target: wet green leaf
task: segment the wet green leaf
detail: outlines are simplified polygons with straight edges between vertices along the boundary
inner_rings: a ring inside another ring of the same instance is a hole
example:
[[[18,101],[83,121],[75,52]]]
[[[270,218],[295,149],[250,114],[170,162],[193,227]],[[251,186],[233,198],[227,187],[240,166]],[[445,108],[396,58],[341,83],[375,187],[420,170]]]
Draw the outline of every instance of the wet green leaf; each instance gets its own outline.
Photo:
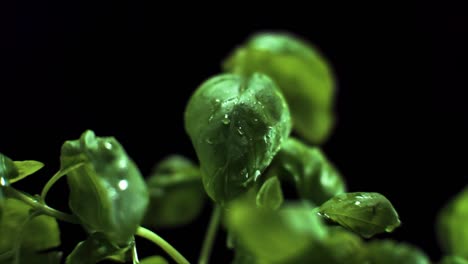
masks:
[[[282,204],[284,200],[280,182],[277,177],[273,177],[266,180],[261,187],[256,197],[256,202],[257,206],[263,207],[275,210],[279,208]]]
[[[367,244],[367,263],[372,264],[396,264],[394,263],[403,264],[430,264],[430,261],[426,255],[422,251],[415,247],[411,245],[404,243],[397,243],[393,241],[389,240],[384,240],[378,241],[372,241]]]
[[[229,231],[232,232],[242,247],[248,249],[254,258],[261,263],[282,263],[301,255],[316,241],[324,238],[326,234],[325,227],[310,206],[306,204],[290,205],[283,206],[281,210],[272,210],[259,208],[242,200],[236,201],[227,208],[226,213],[226,223]]]
[[[224,63],[225,70],[229,72],[246,75],[256,72],[261,72],[271,77],[283,92],[291,109],[291,113],[295,129],[301,136],[314,143],[322,143],[329,135],[334,123],[333,105],[334,101],[335,87],[333,73],[328,63],[315,47],[303,40],[288,34],[272,33],[262,33],[253,36],[243,45],[235,50]]]
[[[217,202],[223,203],[230,200],[247,191],[258,178],[269,164],[290,132],[291,124],[288,107],[281,93],[267,76],[260,74],[254,74],[248,78],[231,74],[224,74],[210,79],[201,85],[191,97],[185,112],[185,128],[190,137],[200,162],[204,187],[210,197]]]
[[[0,186],[4,186],[9,184],[10,179],[14,179],[14,178],[18,177],[19,174],[17,169],[14,163],[11,159],[4,155],[0,153]]]
[[[181,156],[173,155],[160,162],[156,167],[152,175],[148,178],[147,183],[150,195],[150,203],[144,221],[145,226],[160,227],[173,227],[187,224],[194,220],[199,215],[203,208],[206,195],[202,184],[200,170],[191,161]]]
[[[24,161],[15,161],[13,162],[19,174],[15,177],[10,179],[10,183],[13,183],[18,181],[36,172],[41,169],[44,165],[42,162],[31,160],[28,160]]]
[[[453,198],[440,212],[438,216],[437,223],[438,238],[442,248],[447,254],[456,255],[468,259],[468,187],[464,187],[466,188]]]
[[[400,222],[397,213],[390,202],[382,194],[374,193],[357,192],[355,193],[348,193],[340,194],[332,198],[321,206],[319,210],[321,215],[337,223],[346,228],[359,234],[364,237],[368,238],[376,234],[384,232],[391,232],[400,225]]]
[[[440,264],[468,264],[468,260],[465,259],[461,257],[453,256],[446,256],[441,260]]]
[[[128,259],[121,259],[120,256],[125,256],[124,252],[131,250],[133,245],[130,245],[122,248],[115,243],[111,242],[108,238],[106,234],[98,232],[91,234],[86,240],[79,243],[66,259],[66,264],[94,264],[102,260],[116,256],[120,258],[113,258],[113,260],[119,260],[119,262],[124,262]]]
[[[298,140],[290,137],[282,146],[280,151],[275,158],[274,165],[278,170],[277,172],[282,178],[295,184],[297,190],[300,198],[309,200],[315,204],[319,205],[338,194],[344,193],[346,189],[344,181],[340,174],[328,160],[320,149],[316,147],[309,147]]]
[[[169,264],[169,262],[167,260],[160,256],[152,256],[150,257],[144,258],[141,262],[140,260],[140,264]]]
[[[67,178],[70,191],[69,205],[73,213],[80,219],[81,223],[90,233],[99,232],[105,233],[111,241],[124,246],[131,240],[144,215],[149,199],[148,191],[144,180],[135,164],[128,156],[118,141],[112,137],[96,137],[94,133],[88,130],[82,134],[79,140],[67,141],[63,144],[61,152],[61,171],[75,166],[76,168],[67,173]]]
[[[35,259],[37,258],[54,260],[51,256],[58,253],[50,253],[53,255],[49,255],[38,253],[40,251],[56,247],[56,246],[60,245],[60,234],[57,222],[54,218],[44,215],[36,217],[31,220],[24,226],[24,225],[30,214],[30,207],[20,201],[13,199],[6,199],[4,207],[4,217],[0,224],[0,255],[12,251],[16,240],[17,242],[21,234],[21,238],[20,257],[21,263],[29,263],[24,260],[31,259]],[[11,258],[7,258],[6,263],[11,263]],[[42,262],[45,263],[54,263],[52,262]]]

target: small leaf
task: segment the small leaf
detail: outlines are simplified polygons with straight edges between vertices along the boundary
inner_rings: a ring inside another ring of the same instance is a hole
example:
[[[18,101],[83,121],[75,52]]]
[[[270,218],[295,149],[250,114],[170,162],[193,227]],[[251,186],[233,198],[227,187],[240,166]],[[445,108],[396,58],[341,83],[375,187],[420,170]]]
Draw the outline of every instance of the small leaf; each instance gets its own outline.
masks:
[[[288,107],[281,93],[273,82],[266,75],[254,74],[247,78],[238,75],[224,74],[210,79],[201,85],[191,97],[187,106],[185,114],[185,129],[190,137],[200,162],[203,183],[206,191],[213,200],[222,204],[246,192],[262,174],[280,148],[283,141],[288,137],[291,127],[291,122]]]
[[[15,161],[13,162],[18,172],[18,176],[14,178],[10,179],[10,183],[13,183],[18,181],[36,172],[41,169],[44,165],[42,162],[32,160],[28,160],[26,161]]]
[[[278,169],[277,173],[284,179],[295,184],[297,190],[300,198],[308,200],[315,204],[319,205],[338,194],[344,193],[346,189],[344,181],[340,174],[330,162],[319,148],[315,147],[309,147],[298,140],[290,137],[283,145],[281,149],[275,158],[273,164]]]
[[[384,232],[391,232],[400,225],[400,222],[397,213],[390,202],[382,195],[377,193],[368,193],[359,192],[355,193],[346,193],[338,195],[323,204],[319,210],[321,215],[366,238],[368,238],[376,234]]]
[[[4,155],[0,153],[0,186],[4,186],[8,185],[10,179],[14,179],[14,178],[18,177],[18,171],[14,163],[11,159]]]
[[[261,187],[256,197],[256,202],[257,206],[275,210],[279,208],[282,204],[284,200],[280,182],[277,177],[272,177],[265,181]]]
[[[161,256],[153,256],[145,258],[141,261],[140,260],[140,264],[169,264],[169,262]]]
[[[438,238],[442,248],[447,254],[459,256],[468,259],[468,187],[465,187],[465,189],[455,196],[440,212],[438,216],[437,223]]]
[[[110,241],[108,237],[103,233],[97,232],[91,234],[86,240],[79,243],[66,259],[66,264],[94,264],[100,261],[113,256],[123,256],[122,252],[130,251],[134,245],[130,245],[126,247],[121,247],[114,243]],[[124,263],[125,259],[119,259]],[[112,258],[115,260],[120,260],[118,259]]]
[[[468,264],[468,260],[465,259],[461,257],[453,256],[446,256],[441,260],[440,264]]]
[[[150,196],[150,203],[143,223],[147,226],[158,227],[174,227],[187,224],[194,220],[200,213],[203,208],[206,195],[201,180],[201,175],[199,169],[190,161],[184,157],[173,155],[160,162],[156,167],[151,177],[147,178],[147,183]]]
[[[229,72],[248,76],[255,72],[263,73],[271,77],[283,93],[290,107],[294,128],[301,136],[314,143],[323,143],[330,134],[334,124],[333,103],[334,103],[335,85],[332,70],[327,61],[314,46],[301,39],[289,34],[273,33],[261,33],[253,36],[243,45],[235,50],[224,62],[224,69]]]
[[[417,248],[411,245],[403,243],[397,243],[393,241],[389,240],[384,240],[378,241],[372,241],[367,244],[367,260],[369,264],[396,264],[394,263],[403,264],[430,264],[430,261],[426,255],[421,251]]]
[[[6,199],[4,207],[4,215],[3,219],[0,223],[0,254],[8,252],[13,250],[14,242],[18,240],[20,234],[22,236],[21,243],[21,256],[20,260],[25,256],[33,255],[31,258],[39,257],[40,253],[37,252],[60,246],[60,234],[57,222],[54,218],[44,215],[38,216],[29,221],[23,229],[24,222],[29,218],[30,211],[30,207],[20,201],[13,199]]]
[[[71,211],[80,219],[81,223],[89,233],[100,232],[105,233],[110,240],[122,246],[127,245],[134,235],[144,216],[149,200],[148,190],[139,170],[116,139],[112,137],[96,137],[94,133],[88,130],[84,132],[79,140],[67,141],[63,144],[61,151],[61,171],[68,170],[67,179],[70,190],[69,203]],[[84,164],[79,166],[76,164]]]
[[[325,238],[325,229],[321,221],[313,211],[311,207],[306,204],[294,205],[288,205],[277,211],[265,209],[257,208],[250,203],[247,203],[243,200],[233,202],[226,210],[226,223],[229,231],[233,233],[241,247],[248,249],[257,260],[261,263],[282,263],[301,255],[316,241]]]

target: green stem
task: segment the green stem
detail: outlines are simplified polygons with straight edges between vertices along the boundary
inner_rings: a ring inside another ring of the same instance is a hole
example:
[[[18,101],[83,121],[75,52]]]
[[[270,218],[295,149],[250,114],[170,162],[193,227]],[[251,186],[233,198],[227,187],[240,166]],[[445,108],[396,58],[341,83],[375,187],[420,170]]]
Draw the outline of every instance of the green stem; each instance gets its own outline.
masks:
[[[30,213],[26,220],[23,222],[18,234],[13,247],[14,256],[14,260],[13,263],[16,264],[20,263],[20,254],[22,239],[23,241],[25,227],[36,217],[41,215],[42,213],[39,211],[35,211],[31,213]]]
[[[206,233],[202,248],[198,263],[201,264],[208,264],[214,242],[218,228],[221,216],[221,209],[219,205],[215,205],[215,207],[212,213],[210,221],[209,226]]]
[[[76,169],[85,164],[83,163],[79,163],[75,165],[67,168],[63,170],[59,170],[56,174],[51,177],[43,188],[41,192],[41,198],[44,203],[48,192],[55,183],[61,178],[71,171]]]
[[[161,237],[153,232],[152,231],[140,226],[137,230],[136,235],[142,237],[151,241],[155,244],[162,248],[168,255],[172,257],[175,262],[179,264],[189,264],[188,260],[182,255],[171,245]]]
[[[24,193],[17,190],[10,186],[4,189],[8,196],[19,200],[30,206],[34,209],[44,214],[69,223],[78,224],[80,223],[78,219],[73,215],[62,212],[48,206],[40,202],[36,199]]]

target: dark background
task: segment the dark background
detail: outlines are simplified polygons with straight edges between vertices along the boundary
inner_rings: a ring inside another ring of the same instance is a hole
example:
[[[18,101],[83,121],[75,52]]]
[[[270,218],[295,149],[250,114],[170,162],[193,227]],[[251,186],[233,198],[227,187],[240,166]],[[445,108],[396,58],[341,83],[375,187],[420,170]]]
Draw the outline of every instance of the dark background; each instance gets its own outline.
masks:
[[[97,4],[87,5],[69,1],[65,4],[13,4],[7,8],[9,15],[2,23],[7,31],[2,40],[0,83],[0,108],[3,113],[0,125],[0,151],[15,160],[32,159],[43,161],[47,166],[39,173],[16,187],[37,194],[45,182],[59,168],[59,152],[62,141],[78,138],[85,129],[92,129],[99,135],[113,135],[121,142],[146,176],[154,163],[171,153],[179,153],[195,159],[195,155],[183,126],[183,112],[189,96],[202,81],[219,72],[222,59],[252,33],[263,30],[279,30],[292,32],[315,43],[329,59],[336,72],[338,87],[337,111],[339,120],[334,134],[324,146],[326,153],[346,177],[350,191],[374,191],[382,193],[390,199],[400,214],[403,225],[392,234],[380,236],[412,243],[422,248],[435,260],[441,256],[433,233],[435,215],[442,205],[468,182],[465,164],[468,126],[466,97],[467,19],[463,6],[457,4],[402,6],[355,6],[311,7],[294,4],[278,6],[272,4],[256,7],[233,2],[196,8],[177,2],[173,8],[146,3],[118,4],[112,1],[101,1]],[[160,231],[162,235],[193,262],[197,257],[210,210],[207,205],[202,217],[189,227]],[[66,211],[66,184],[63,180],[52,190],[48,203]],[[64,251],[70,251],[76,242],[86,237],[73,226],[63,224]],[[224,249],[224,237],[222,233],[213,254],[214,263],[226,263],[232,253]],[[142,256],[153,253],[154,246],[138,239]]]

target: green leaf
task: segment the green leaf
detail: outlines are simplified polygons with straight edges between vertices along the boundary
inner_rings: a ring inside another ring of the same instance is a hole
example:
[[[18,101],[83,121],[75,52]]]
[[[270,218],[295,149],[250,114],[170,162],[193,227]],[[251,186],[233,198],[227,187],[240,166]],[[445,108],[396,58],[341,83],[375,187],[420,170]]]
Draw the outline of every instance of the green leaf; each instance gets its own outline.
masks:
[[[256,197],[256,202],[257,206],[263,207],[275,210],[279,208],[282,204],[284,200],[280,182],[277,177],[273,177],[266,180],[261,187]]]
[[[292,182],[295,186],[301,199],[306,199],[314,203],[319,205],[338,194],[344,193],[346,189],[344,181],[340,174],[328,160],[320,149],[316,147],[309,147],[298,140],[290,137],[282,146],[281,150],[276,156],[273,164],[278,170],[276,173],[286,180]]]
[[[147,226],[158,227],[174,227],[187,224],[197,218],[203,208],[206,195],[201,180],[201,175],[199,169],[189,160],[181,156],[173,155],[160,162],[156,167],[151,177],[147,178],[147,183],[150,195],[150,203],[143,223]]]
[[[404,243],[397,243],[393,241],[389,240],[384,240],[378,241],[372,241],[367,244],[367,260],[369,264],[396,264],[394,263],[403,264],[428,264],[431,262],[426,255],[421,251],[417,248],[411,245]]]
[[[400,222],[397,213],[390,202],[382,195],[378,193],[372,193],[359,192],[355,193],[349,193],[339,194],[323,204],[319,210],[320,214],[326,218],[336,222],[346,228],[361,235],[362,236],[368,238],[376,234],[384,232],[391,232],[400,225]]]
[[[67,177],[70,193],[69,204],[72,211],[80,220],[89,233],[100,232],[104,233],[108,236],[109,240],[122,246],[127,244],[133,237],[144,216],[149,200],[148,190],[141,174],[134,162],[130,159],[118,141],[112,137],[96,137],[94,133],[88,130],[82,134],[79,140],[67,141],[63,144],[61,152],[61,171],[66,170],[78,164],[83,164],[68,172]]]
[[[465,259],[461,257],[453,256],[445,256],[440,263],[441,264],[468,264],[468,260]]]
[[[291,127],[290,115],[286,102],[274,83],[267,76],[260,74],[254,74],[248,78],[231,74],[224,74],[212,78],[202,84],[190,98],[185,114],[185,129],[190,137],[200,162],[204,187],[210,197],[221,204],[234,198],[247,191],[259,177],[272,160],[284,140],[288,137]]]
[[[15,178],[18,177],[19,174],[17,169],[13,161],[9,158],[1,153],[0,154],[0,186],[7,186],[10,180]]]
[[[257,208],[250,203],[249,204],[242,200],[236,201],[227,208],[226,213],[226,222],[228,229],[235,237],[240,246],[250,251],[255,259],[262,263],[282,263],[301,255],[316,241],[324,238],[326,234],[325,228],[320,220],[310,206],[306,204],[286,205],[280,210],[272,210]],[[238,244],[234,246],[238,249]]]
[[[167,260],[160,256],[152,256],[150,257],[144,258],[141,262],[140,260],[140,264],[169,264],[169,262]]]
[[[4,215],[3,219],[0,223],[0,255],[12,251],[15,244],[21,235],[20,259],[21,263],[30,263],[23,260],[39,258],[45,259],[54,258],[50,256],[58,253],[56,253],[47,256],[37,252],[60,246],[60,234],[57,222],[54,218],[43,215],[35,217],[24,226],[29,217],[31,208],[20,201],[13,199],[6,199],[4,206]],[[11,259],[10,257],[6,263],[10,263]],[[42,262],[45,263],[53,263],[51,262]]]
[[[468,236],[468,187],[464,187],[466,188],[453,198],[440,212],[438,216],[437,223],[438,238],[442,248],[447,254],[459,256],[468,259]]]
[[[128,251],[132,249],[133,245],[130,245],[125,247],[121,247],[114,243],[109,240],[106,234],[100,232],[96,232],[91,234],[86,240],[79,243],[66,259],[66,264],[94,264],[102,260],[116,256],[125,256],[121,253]],[[113,260],[121,260],[121,262],[125,262],[127,259],[113,258]]]
[[[28,251],[27,249],[22,249],[17,264],[59,264],[61,263],[62,253],[56,251],[52,252],[40,253]],[[14,263],[13,257],[2,260],[0,258],[0,264],[10,264]]]
[[[13,183],[18,181],[36,172],[41,169],[44,165],[42,162],[31,160],[28,160],[24,161],[13,161],[14,164],[17,169],[18,173],[18,176],[14,178],[10,179],[10,183]]]
[[[335,86],[332,70],[324,58],[314,46],[298,38],[288,34],[270,33],[262,33],[253,36],[243,45],[235,50],[224,62],[224,69],[229,72],[246,75],[256,72],[264,73],[272,78],[282,91],[291,109],[291,114],[294,122],[294,128],[301,136],[314,143],[323,143],[329,135],[334,124],[333,106],[334,102]]]

